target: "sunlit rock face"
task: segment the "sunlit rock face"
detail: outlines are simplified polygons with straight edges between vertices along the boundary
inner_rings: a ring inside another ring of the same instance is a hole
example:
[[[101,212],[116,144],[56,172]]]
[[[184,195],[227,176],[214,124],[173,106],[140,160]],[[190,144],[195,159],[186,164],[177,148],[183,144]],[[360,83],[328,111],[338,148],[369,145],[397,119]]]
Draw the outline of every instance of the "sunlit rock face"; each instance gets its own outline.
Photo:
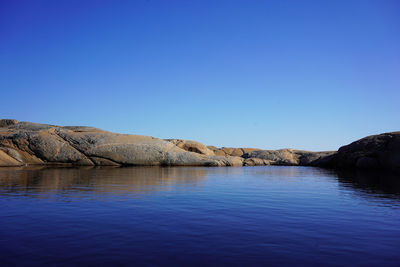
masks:
[[[25,122],[7,123],[2,122],[0,130],[0,165],[5,166],[14,166],[30,164],[62,164],[85,165],[162,165],[169,166],[173,165],[184,166],[224,166],[233,164],[231,160],[225,157],[215,157],[211,158],[202,154],[186,151],[170,142],[153,137],[138,135],[117,134],[90,127],[65,127]]]
[[[232,148],[208,146],[196,141],[177,139],[168,139],[164,140],[148,136],[127,134],[118,134],[91,127],[79,126],[61,126],[23,122],[4,118],[0,123],[0,166],[45,165],[54,164],[92,166],[126,166],[130,165],[145,166],[240,166],[275,165],[313,166],[343,169],[347,168],[400,170],[400,132],[388,133],[366,137],[341,148],[337,151],[313,152],[292,149],[264,150],[253,148]]]

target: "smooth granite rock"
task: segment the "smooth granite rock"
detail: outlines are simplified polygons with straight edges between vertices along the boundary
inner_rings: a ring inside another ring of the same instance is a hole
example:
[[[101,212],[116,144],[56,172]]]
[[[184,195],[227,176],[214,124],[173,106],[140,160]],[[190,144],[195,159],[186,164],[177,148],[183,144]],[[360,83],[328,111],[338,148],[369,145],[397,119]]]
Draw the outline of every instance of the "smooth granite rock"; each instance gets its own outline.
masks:
[[[338,151],[314,152],[290,149],[270,150],[263,150],[252,148],[238,148],[207,146],[196,141],[177,139],[170,139],[164,140],[148,136],[124,134],[118,134],[91,127],[79,126],[61,126],[24,122],[4,118],[0,123],[0,166],[46,165],[51,164],[76,165],[86,165],[90,166],[99,165],[117,166],[126,165],[196,166],[241,166],[274,165],[313,166],[343,169],[377,169],[400,170],[400,132],[387,133],[379,135],[369,136],[342,147]]]
[[[237,163],[226,157],[219,157],[211,158],[206,155],[186,151],[170,142],[148,136],[119,134],[113,133],[90,127],[83,127],[75,126],[69,127],[23,122],[13,124],[5,124],[0,129],[0,165],[5,166],[14,166],[28,164],[62,164],[85,165],[144,165],[213,166],[233,165]]]

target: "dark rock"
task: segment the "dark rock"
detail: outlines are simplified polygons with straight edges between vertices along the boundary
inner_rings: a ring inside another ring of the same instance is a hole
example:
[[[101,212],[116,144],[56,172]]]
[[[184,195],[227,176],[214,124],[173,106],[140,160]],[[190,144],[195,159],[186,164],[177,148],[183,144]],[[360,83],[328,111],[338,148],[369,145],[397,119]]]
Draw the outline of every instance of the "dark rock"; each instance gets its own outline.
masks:
[[[335,168],[342,169],[356,168],[363,169],[385,169],[389,170],[400,171],[400,132],[390,132],[392,133],[387,133],[365,137],[348,145],[341,147],[333,160],[333,164]]]

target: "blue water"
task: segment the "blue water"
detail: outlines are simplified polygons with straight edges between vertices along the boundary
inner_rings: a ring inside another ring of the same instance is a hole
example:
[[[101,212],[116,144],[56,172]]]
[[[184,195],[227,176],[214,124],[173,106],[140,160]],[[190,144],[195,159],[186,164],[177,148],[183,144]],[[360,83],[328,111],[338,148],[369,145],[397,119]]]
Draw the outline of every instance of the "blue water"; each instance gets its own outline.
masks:
[[[238,266],[273,265],[309,266],[313,265],[336,266],[400,266],[400,179],[396,175],[377,173],[338,173],[317,168],[268,166],[264,167],[214,168],[190,167],[158,168],[145,167],[127,168],[0,168],[0,266],[200,266]]]

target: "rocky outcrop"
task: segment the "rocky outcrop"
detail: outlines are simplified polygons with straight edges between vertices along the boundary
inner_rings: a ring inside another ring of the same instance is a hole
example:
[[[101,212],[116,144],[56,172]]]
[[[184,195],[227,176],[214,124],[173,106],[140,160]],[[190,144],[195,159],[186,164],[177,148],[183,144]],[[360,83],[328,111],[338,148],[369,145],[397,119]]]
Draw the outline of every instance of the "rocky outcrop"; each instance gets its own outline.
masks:
[[[315,152],[305,151],[290,149],[283,149],[279,150],[258,150],[247,153],[242,156],[247,159],[252,158],[256,158],[270,161],[274,165],[290,165],[313,166],[318,166],[322,159],[329,156],[333,155],[337,152],[333,151],[321,152]]]
[[[114,133],[91,127],[79,126],[60,126],[17,121],[7,119],[0,121],[0,166],[42,165],[51,164],[100,166],[105,165],[111,166],[132,165],[193,166],[240,166],[273,165],[314,166],[342,169],[384,169],[400,171],[400,132],[387,133],[379,135],[369,136],[342,147],[338,151],[314,152],[290,149],[270,150],[262,150],[254,148],[234,148],[207,146],[196,141],[177,139],[168,139],[164,140],[148,136],[123,134]]]
[[[374,135],[363,138],[348,145],[341,147],[338,151],[329,161],[329,166],[339,169],[383,169],[396,171],[400,171],[400,132],[392,132],[378,135]]]
[[[132,165],[199,166],[231,166],[239,164],[237,160],[226,157],[210,156],[186,151],[170,142],[152,137],[137,135],[117,134],[90,127],[65,127],[25,122],[19,122],[12,124],[1,122],[4,126],[0,128],[0,166],[13,166],[31,164],[61,164],[84,165]]]
[[[6,126],[17,124],[18,122],[17,120],[9,119],[1,119],[0,122],[0,127],[8,127]]]

